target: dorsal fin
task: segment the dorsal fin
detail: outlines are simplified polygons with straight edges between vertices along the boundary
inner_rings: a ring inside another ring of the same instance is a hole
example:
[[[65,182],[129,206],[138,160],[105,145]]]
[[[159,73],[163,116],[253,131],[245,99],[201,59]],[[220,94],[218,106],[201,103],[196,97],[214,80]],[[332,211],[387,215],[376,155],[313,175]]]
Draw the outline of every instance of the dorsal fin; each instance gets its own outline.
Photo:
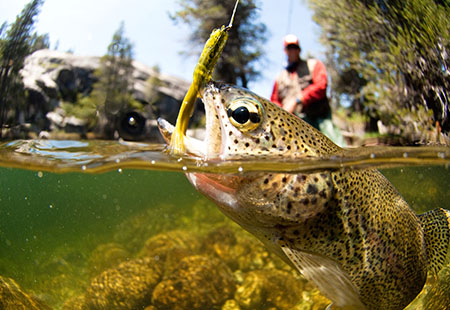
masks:
[[[450,246],[450,211],[440,208],[439,209],[435,209],[420,215],[419,216],[424,231],[427,254],[429,265],[428,270],[437,273],[445,264],[449,262],[450,254],[449,248]]]
[[[294,247],[284,241],[278,241],[282,250],[296,268],[309,280],[315,283],[321,292],[333,302],[333,307],[330,309],[357,309],[361,310],[366,309],[360,300],[357,290],[344,271],[338,263],[328,258],[296,250]]]

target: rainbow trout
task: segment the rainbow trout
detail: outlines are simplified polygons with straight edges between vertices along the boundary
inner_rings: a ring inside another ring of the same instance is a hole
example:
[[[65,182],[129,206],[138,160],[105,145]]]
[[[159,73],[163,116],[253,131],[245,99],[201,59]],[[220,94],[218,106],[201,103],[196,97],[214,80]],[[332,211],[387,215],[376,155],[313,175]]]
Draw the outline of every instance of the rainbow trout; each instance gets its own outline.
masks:
[[[266,246],[316,285],[322,293],[332,301],[334,309],[349,309],[390,310],[403,309],[419,294],[426,280],[428,272],[437,272],[449,258],[450,224],[450,212],[443,209],[437,209],[418,216],[409,207],[405,201],[385,177],[376,170],[324,171],[316,173],[275,173],[247,172],[230,174],[187,173],[187,177],[196,189],[216,203],[221,211],[264,242]],[[345,152],[324,135],[297,117],[247,90],[225,84],[210,82],[199,90],[206,109],[206,139],[201,141],[185,137],[184,144],[187,153],[208,160],[218,159],[222,160],[263,157],[296,159],[301,160],[307,156],[321,156]],[[160,118],[159,123],[161,133],[168,142],[175,127]]]

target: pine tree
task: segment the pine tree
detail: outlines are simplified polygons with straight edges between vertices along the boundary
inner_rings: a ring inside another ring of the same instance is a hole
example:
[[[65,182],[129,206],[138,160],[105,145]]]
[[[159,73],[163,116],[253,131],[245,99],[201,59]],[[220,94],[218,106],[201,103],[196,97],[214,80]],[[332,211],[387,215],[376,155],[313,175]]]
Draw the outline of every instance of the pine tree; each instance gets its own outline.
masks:
[[[405,135],[419,136],[422,131],[432,130],[437,121],[445,132],[450,132],[450,56],[450,7],[448,1],[419,0],[397,1],[373,0],[308,0],[314,12],[314,19],[322,28],[321,39],[327,50],[329,72],[332,78],[332,89],[335,100],[348,99],[352,104],[387,124],[396,126]]]
[[[18,110],[25,101],[22,79],[20,75],[20,71],[23,66],[25,57],[32,52],[31,44],[31,40],[34,22],[39,10],[43,3],[43,0],[33,0],[25,6],[21,14],[16,17],[16,21],[12,24],[6,32],[6,37],[4,31],[7,27],[5,22],[0,29],[0,121],[0,139],[2,136],[2,130],[3,126],[7,120],[7,113],[13,108]]]
[[[107,120],[107,123],[103,125],[104,134],[109,138],[113,137],[114,132],[118,117],[132,105],[136,105],[136,101],[132,98],[132,75],[134,68],[132,64],[133,58],[133,47],[128,38],[124,37],[124,23],[122,22],[117,30],[114,34],[111,42],[108,47],[107,52],[101,59],[100,67],[95,73],[98,79],[90,96],[95,103],[101,116]]]
[[[263,45],[266,41],[267,33],[266,26],[261,23],[257,23],[259,2],[256,0],[242,0],[239,4],[231,32],[230,30],[228,41],[220,58],[214,72],[213,78],[245,87],[248,87],[248,83],[258,78],[260,73],[257,67],[263,56]],[[228,24],[235,4],[235,0],[180,0],[179,3],[182,9],[176,12],[172,17],[175,21],[181,21],[189,25],[194,29],[188,42],[196,49],[194,57],[199,57],[201,50],[213,29]]]

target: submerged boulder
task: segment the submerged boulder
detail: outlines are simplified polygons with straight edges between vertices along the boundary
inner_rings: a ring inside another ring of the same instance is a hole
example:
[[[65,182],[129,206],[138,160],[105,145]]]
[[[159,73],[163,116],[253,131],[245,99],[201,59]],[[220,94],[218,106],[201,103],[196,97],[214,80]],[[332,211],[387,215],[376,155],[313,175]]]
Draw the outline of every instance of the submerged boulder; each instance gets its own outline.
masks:
[[[187,309],[197,310],[204,309],[214,309],[218,308],[234,295],[235,283],[231,270],[221,261],[213,257],[195,255],[183,258],[176,269],[155,287],[152,296],[152,304],[158,309],[182,310]]]
[[[161,266],[153,258],[143,258],[124,262],[120,264],[115,268],[109,269],[103,272],[92,280],[86,293],[84,302],[87,309],[92,310],[119,310],[142,309],[146,306],[150,305],[150,300],[153,289],[160,280],[162,272]]]
[[[4,278],[0,276],[0,309],[5,310],[50,310],[51,308],[43,302],[32,296],[23,291],[16,282],[12,279],[8,278]]]
[[[242,284],[237,289],[235,295],[235,299],[242,309],[255,309],[263,307],[267,308],[274,307],[275,309],[288,310],[292,308],[301,301],[301,293],[303,289],[303,282],[287,272],[274,269],[269,269],[265,270],[261,270],[251,271],[245,274]]]

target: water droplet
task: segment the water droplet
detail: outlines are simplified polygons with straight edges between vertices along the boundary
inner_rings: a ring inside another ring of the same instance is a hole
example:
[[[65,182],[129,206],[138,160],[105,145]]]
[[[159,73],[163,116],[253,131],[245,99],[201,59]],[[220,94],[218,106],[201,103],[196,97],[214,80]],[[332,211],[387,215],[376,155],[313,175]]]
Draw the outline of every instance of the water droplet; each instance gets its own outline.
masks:
[[[50,209],[53,209],[54,206],[51,204],[49,206]]]
[[[122,169],[120,167],[118,170],[119,173],[122,173]]]
[[[181,162],[183,159],[181,157],[176,161]]]
[[[243,170],[243,167],[240,166],[238,169],[239,172],[243,172],[244,168]]]
[[[120,163],[120,159],[116,159],[115,161],[116,163]]]
[[[43,172],[41,171],[40,170],[37,174],[38,177],[41,178],[43,177]]]
[[[371,153],[370,156],[371,159],[373,159],[377,156],[373,153]]]
[[[82,171],[85,171],[87,168],[84,164],[81,168]]]
[[[403,152],[403,157],[406,158],[408,157],[408,153],[406,151],[404,154]]]
[[[152,160],[151,163],[153,166],[155,164],[155,160]]]
[[[185,166],[183,166],[182,169],[183,171],[187,171],[187,167]]]

